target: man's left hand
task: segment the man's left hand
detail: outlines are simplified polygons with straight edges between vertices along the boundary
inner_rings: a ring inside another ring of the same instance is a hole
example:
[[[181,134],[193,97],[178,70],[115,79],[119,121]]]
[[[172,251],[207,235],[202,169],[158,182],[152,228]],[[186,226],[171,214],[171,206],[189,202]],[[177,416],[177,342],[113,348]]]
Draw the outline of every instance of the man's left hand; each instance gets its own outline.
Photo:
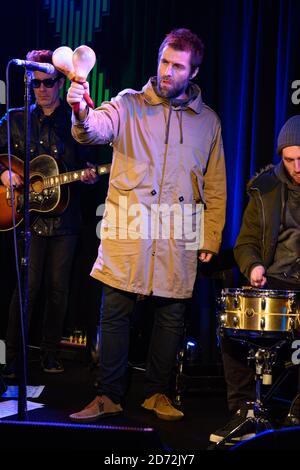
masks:
[[[96,183],[99,179],[99,177],[96,172],[94,165],[88,162],[87,161],[87,166],[90,167],[86,169],[84,173],[84,176],[81,177],[81,181],[87,184],[92,184]]]
[[[202,262],[207,263],[211,261],[213,255],[214,254],[210,253],[201,252],[199,255],[199,260]]]

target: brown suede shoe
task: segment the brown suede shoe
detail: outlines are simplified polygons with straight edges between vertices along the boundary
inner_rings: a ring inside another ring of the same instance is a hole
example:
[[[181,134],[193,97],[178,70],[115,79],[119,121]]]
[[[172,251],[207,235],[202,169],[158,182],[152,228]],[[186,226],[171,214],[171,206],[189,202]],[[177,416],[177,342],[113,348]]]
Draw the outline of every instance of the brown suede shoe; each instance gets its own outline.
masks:
[[[165,420],[179,420],[183,418],[184,414],[173,406],[170,399],[164,394],[156,393],[149,398],[145,400],[141,406],[147,410],[154,411],[158,418]]]
[[[71,421],[79,423],[90,423],[95,422],[100,419],[110,416],[114,416],[120,414],[123,410],[120,404],[115,404],[111,399],[104,395],[98,396],[82,410],[69,416]]]

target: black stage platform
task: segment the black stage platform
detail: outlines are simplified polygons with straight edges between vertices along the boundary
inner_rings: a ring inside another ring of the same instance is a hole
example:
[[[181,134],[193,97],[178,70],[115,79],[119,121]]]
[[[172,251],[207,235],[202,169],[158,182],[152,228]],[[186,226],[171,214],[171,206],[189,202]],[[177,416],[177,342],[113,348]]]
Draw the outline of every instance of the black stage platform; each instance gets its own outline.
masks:
[[[30,354],[28,385],[46,385],[39,398],[30,400],[45,404],[44,408],[28,412],[28,419],[26,423],[17,421],[17,416],[12,416],[0,421],[0,449],[71,449],[79,451],[91,449],[103,453],[108,452],[175,452],[197,452],[208,448],[209,434],[225,424],[229,418],[226,403],[225,387],[222,377],[209,375],[198,377],[186,376],[186,388],[182,395],[182,409],[185,415],[183,420],[176,422],[163,421],[142,408],[144,372],[132,368],[125,409],[123,415],[103,419],[93,425],[72,425],[68,418],[69,414],[80,410],[95,397],[94,380],[94,373],[83,354],[67,353],[64,359],[65,372],[60,374],[48,374],[41,371],[37,350]],[[7,385],[13,385],[17,382],[6,380]]]
[[[95,425],[70,426],[69,414],[79,410],[95,397],[94,381],[95,377],[90,365],[79,355],[72,357],[68,354],[64,360],[65,372],[60,374],[47,374],[41,370],[37,350],[29,361],[29,372],[28,385],[46,385],[39,398],[30,400],[45,404],[44,408],[39,409],[28,412],[28,421],[36,426],[30,426],[23,423],[14,424],[18,416],[12,416],[0,421],[0,434],[4,433],[1,423],[5,428],[5,442],[0,438],[0,447],[21,448],[23,438],[25,448],[29,443],[31,448],[47,445],[47,440],[61,448],[75,447],[116,450],[125,448],[135,450],[159,448],[176,452],[182,450],[198,450],[207,448],[209,434],[221,425],[225,423],[228,418],[224,386],[214,391],[210,389],[210,381],[215,387],[215,382],[209,378],[200,378],[205,384],[203,391],[190,385],[183,395],[183,402],[182,409],[186,415],[183,420],[176,422],[171,422],[160,420],[153,414],[140,407],[143,400],[143,386],[144,374],[141,370],[131,369],[129,390],[127,395],[124,413],[118,417],[106,418]],[[11,380],[6,380],[7,385],[12,385],[18,382]],[[81,434],[85,439],[77,438]],[[52,425],[45,428],[45,423]],[[28,439],[28,435],[32,435],[32,439]]]

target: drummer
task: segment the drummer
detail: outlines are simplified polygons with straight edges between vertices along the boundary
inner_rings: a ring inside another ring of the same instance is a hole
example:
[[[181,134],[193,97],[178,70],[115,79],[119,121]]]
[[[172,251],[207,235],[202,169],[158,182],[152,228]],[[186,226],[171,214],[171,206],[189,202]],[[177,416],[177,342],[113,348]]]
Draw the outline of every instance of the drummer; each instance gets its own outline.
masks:
[[[279,133],[277,150],[282,159],[276,166],[271,165],[264,169],[249,182],[248,187],[249,202],[244,213],[241,229],[234,250],[235,258],[242,273],[246,276],[253,287],[281,290],[300,290],[300,134],[300,115],[295,115],[286,122]],[[233,416],[229,423],[223,428],[210,435],[211,442],[218,442],[249,416],[253,415],[253,410],[245,403],[254,400],[255,395],[254,384],[254,371],[247,366],[247,349],[237,342],[223,338],[222,343],[222,353],[226,383],[229,409]],[[298,393],[293,402],[288,415],[283,424],[287,426],[300,425],[300,375],[299,368]],[[243,435],[237,436],[238,440],[243,440],[252,436],[244,430]]]

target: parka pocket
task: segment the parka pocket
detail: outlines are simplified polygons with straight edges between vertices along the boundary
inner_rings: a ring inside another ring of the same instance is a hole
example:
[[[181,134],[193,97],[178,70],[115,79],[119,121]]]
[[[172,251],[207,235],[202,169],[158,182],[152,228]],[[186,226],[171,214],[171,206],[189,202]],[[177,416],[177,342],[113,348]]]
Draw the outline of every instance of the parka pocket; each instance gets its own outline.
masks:
[[[148,171],[148,167],[147,163],[143,162],[142,163],[138,163],[132,166],[126,170],[113,177],[110,182],[115,188],[120,190],[127,191],[131,190],[137,187],[145,178]]]
[[[203,181],[204,181],[202,172],[200,168],[196,167],[195,167],[190,171],[191,177],[193,193],[193,196],[196,203],[204,203],[205,205],[205,200],[203,188]]]

